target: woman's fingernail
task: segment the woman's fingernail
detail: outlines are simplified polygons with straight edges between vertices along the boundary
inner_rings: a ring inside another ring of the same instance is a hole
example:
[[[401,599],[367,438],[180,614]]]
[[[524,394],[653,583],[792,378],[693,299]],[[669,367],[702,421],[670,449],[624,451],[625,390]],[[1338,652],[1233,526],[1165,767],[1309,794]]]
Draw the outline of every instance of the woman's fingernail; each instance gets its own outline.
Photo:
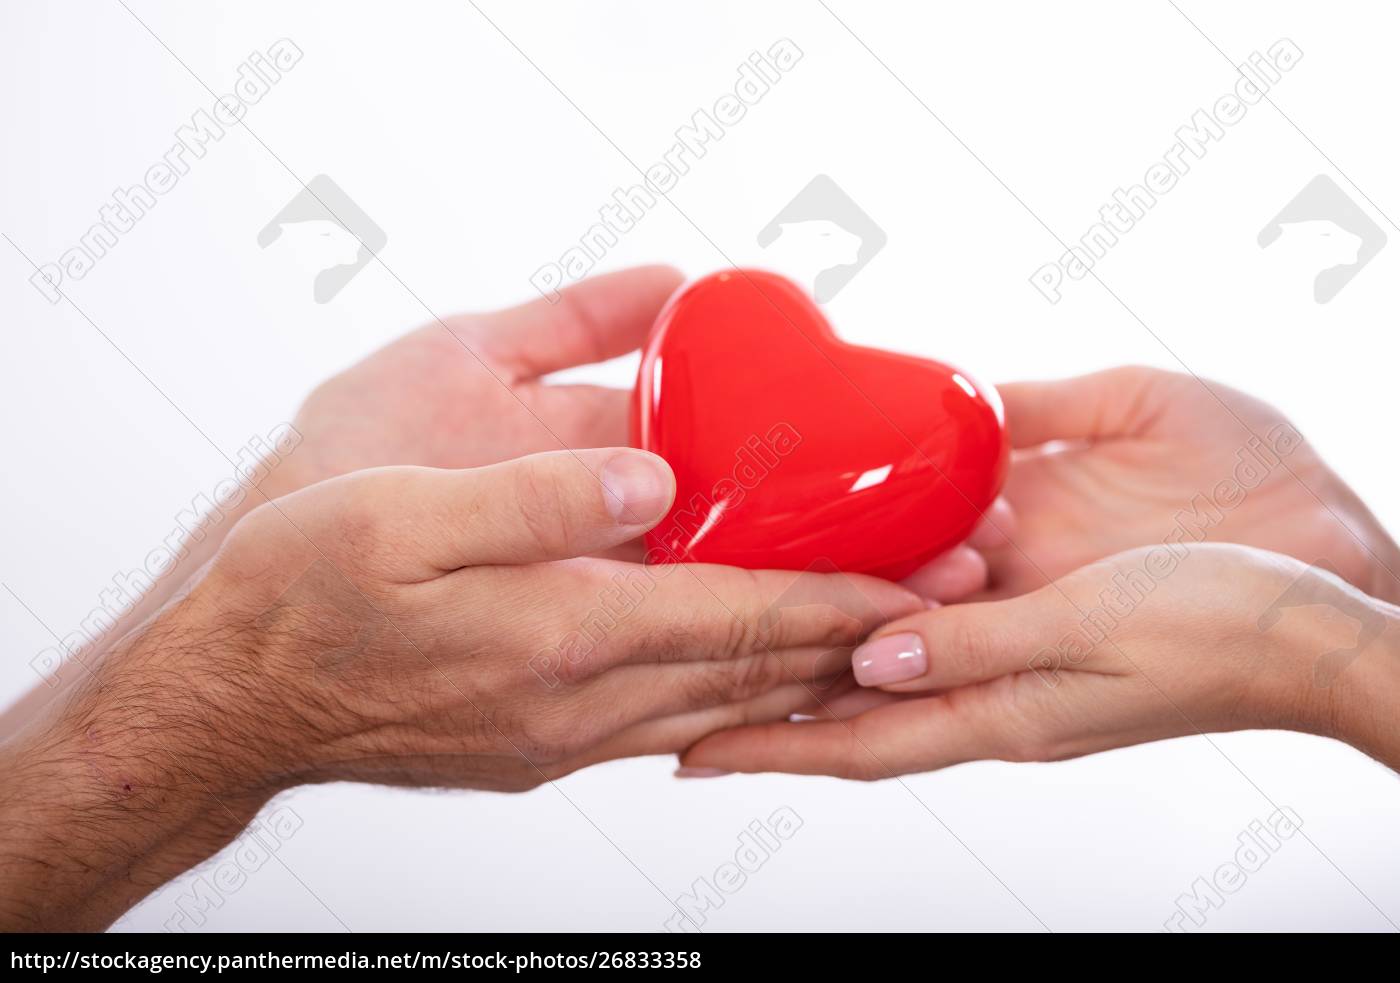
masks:
[[[675,769],[674,777],[684,779],[692,779],[722,777],[732,774],[732,772],[717,768],[695,767],[682,767]]]
[[[853,668],[856,681],[863,686],[878,686],[910,680],[926,674],[928,664],[927,657],[922,639],[916,634],[907,632],[882,637],[866,643],[855,650],[852,657]]]
[[[607,509],[616,521],[624,525],[649,525],[660,519],[669,507],[673,496],[674,480],[669,468],[661,458],[643,451],[629,451],[616,454],[605,463],[601,477]]]

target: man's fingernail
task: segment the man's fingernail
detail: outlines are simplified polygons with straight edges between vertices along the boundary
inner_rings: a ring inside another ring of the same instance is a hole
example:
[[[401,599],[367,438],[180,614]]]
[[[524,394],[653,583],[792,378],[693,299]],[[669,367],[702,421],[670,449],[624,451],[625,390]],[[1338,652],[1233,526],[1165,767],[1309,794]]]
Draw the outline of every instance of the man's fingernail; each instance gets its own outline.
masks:
[[[733,773],[722,769],[702,767],[683,767],[676,768],[673,777],[684,779],[692,779],[722,777]]]
[[[601,476],[607,508],[611,516],[618,522],[625,525],[649,525],[660,519],[669,507],[673,496],[674,481],[669,468],[661,458],[643,451],[628,451],[616,454],[604,465]]]
[[[859,647],[853,652],[852,663],[856,681],[863,686],[879,686],[913,679],[926,674],[928,663],[922,638],[914,633],[901,633],[878,638]]]

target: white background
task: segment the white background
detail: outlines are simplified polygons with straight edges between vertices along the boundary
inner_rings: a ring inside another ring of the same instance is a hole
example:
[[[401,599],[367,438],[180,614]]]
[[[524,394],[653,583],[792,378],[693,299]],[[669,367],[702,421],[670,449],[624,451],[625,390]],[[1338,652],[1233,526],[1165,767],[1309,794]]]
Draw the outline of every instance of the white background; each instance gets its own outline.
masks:
[[[806,56],[681,182],[670,205],[656,207],[598,268],[666,260],[697,276],[734,262],[762,265],[756,231],[817,172],[829,174],[888,232],[889,244],[826,309],[847,339],[947,358],[990,380],[1063,375],[1130,361],[1193,369],[1279,404],[1393,529],[1400,521],[1392,448],[1400,234],[1379,211],[1400,217],[1393,12],[1384,4],[1182,4],[1205,33],[1236,61],[1287,36],[1306,56],[1269,95],[1278,104],[1255,106],[1096,270],[1163,346],[1100,285],[1086,279],[1050,307],[1026,279],[1061,249],[1029,210],[1065,240],[1079,237],[1117,186],[1139,181],[1194,112],[1234,88],[1234,69],[1170,4],[834,4],[842,19],[1025,204],[1025,208],[820,4],[485,3],[486,13],[629,158],[650,164],[695,111],[732,88],[742,58],[788,36]],[[731,857],[746,823],[791,805],[806,824],[705,926],[706,930],[998,929],[1159,929],[1192,881],[1233,857],[1238,832],[1277,803],[1296,809],[1313,843],[1296,836],[1210,918],[1208,928],[1390,929],[1400,918],[1400,784],[1393,773],[1340,744],[1292,734],[1252,733],[1180,740],[1053,765],[978,764],[875,786],[772,776],[677,783],[668,758],[597,767],[561,783],[592,824],[549,787],[518,797],[329,786],[290,793],[304,828],[205,923],[208,929],[659,929],[674,898]],[[225,92],[246,56],[288,36],[306,56],[247,116],[247,124],[301,180],[326,172],[389,234],[383,259],[435,313],[488,309],[528,298],[530,273],[577,240],[615,187],[636,182],[630,164],[467,2],[182,4],[129,0],[134,11],[207,84]],[[233,129],[83,281],[70,285],[74,302],[227,453],[286,419],[314,383],[428,317],[421,304],[376,264],[326,305],[311,302],[311,273],[256,245],[257,232],[301,186],[248,131]],[[132,568],[169,532],[175,512],[227,474],[228,465],[69,304],[51,305],[29,286],[27,261],[0,241],[0,410],[5,421],[0,577],[51,626],[73,629],[115,572]],[[84,234],[115,187],[137,183],[209,95],[116,0],[42,5],[5,0],[0,38],[0,228],[35,261],[50,261]],[[1390,246],[1327,306],[1312,302],[1310,278],[1280,268],[1254,237],[1282,205],[1318,173],[1330,175],[1391,234]],[[0,596],[0,694],[11,700],[35,682],[27,661],[51,639],[7,593]],[[156,930],[172,915],[179,881],[134,910],[118,927]],[[628,385],[632,362],[592,373]]]

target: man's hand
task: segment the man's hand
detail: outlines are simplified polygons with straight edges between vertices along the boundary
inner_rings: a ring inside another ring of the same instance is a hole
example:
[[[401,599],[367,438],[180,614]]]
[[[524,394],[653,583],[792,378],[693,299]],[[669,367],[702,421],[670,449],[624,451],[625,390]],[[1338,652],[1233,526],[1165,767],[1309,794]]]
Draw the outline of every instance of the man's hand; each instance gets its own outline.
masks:
[[[1214,383],[1208,384],[1229,411],[1193,377],[1145,368],[1120,368],[1062,381],[1013,383],[1000,386],[1015,455],[1005,494],[1015,514],[1009,544],[981,543],[990,568],[991,597],[1007,597],[1034,590],[1087,564],[1135,547],[1158,545],[1173,539],[1239,543],[1282,553],[1307,563],[1328,560],[1344,578],[1375,597],[1400,600],[1400,551],[1364,505],[1277,410],[1242,393]],[[1266,447],[1257,450],[1251,431]]]
[[[1367,596],[1337,577],[1280,555],[1233,545],[1201,544],[1172,566],[1163,547],[1131,551],[1085,567],[1051,586],[1008,600],[948,606],[887,625],[853,654],[856,677],[867,688],[806,709],[817,721],[752,725],[710,735],[682,755],[688,768],[749,772],[779,771],[875,779],[978,760],[1052,761],[1180,735],[1254,728],[1292,729],[1339,738],[1400,769],[1400,744],[1393,723],[1400,706],[1400,609]]]
[[[602,759],[680,750],[714,728],[785,717],[849,669],[849,647],[884,620],[923,609],[917,596],[881,581],[696,565],[644,567],[595,556],[638,536],[665,515],[675,491],[670,470],[658,457],[639,451],[616,449],[543,454],[473,471],[397,467],[355,472],[266,504],[242,519],[190,594],[112,651],[60,715],[6,745],[0,758],[0,916],[7,927],[100,927],[156,886],[226,844],[272,794],[296,784],[335,780],[506,790],[525,790]],[[846,603],[854,585],[866,601],[863,614]]]
[[[451,316],[407,334],[316,387],[293,421],[302,441],[268,473],[239,507],[186,543],[187,553],[106,636],[114,642],[149,618],[211,558],[239,517],[261,504],[329,478],[385,465],[412,465],[441,468],[472,468],[542,451],[625,445],[628,391],[595,386],[545,384],[542,375],[624,354],[639,347],[665,300],[681,281],[681,273],[669,267],[647,266],[591,278],[563,291],[556,305],[540,300],[497,312]],[[5,714],[0,731],[10,731],[37,715],[54,695],[51,686],[38,686]],[[77,677],[69,665],[60,681],[66,687]],[[636,559],[641,553],[634,545],[619,552]],[[104,646],[80,654],[89,660]]]
[[[496,312],[451,316],[405,335],[318,386],[306,400],[293,423],[305,440],[272,477],[278,495],[353,471],[391,464],[455,469],[477,467],[543,451],[626,445],[629,391],[589,385],[554,385],[543,380],[550,373],[627,354],[641,345],[664,302],[683,280],[677,269],[650,265],[594,277],[564,290],[555,304],[540,300]]]

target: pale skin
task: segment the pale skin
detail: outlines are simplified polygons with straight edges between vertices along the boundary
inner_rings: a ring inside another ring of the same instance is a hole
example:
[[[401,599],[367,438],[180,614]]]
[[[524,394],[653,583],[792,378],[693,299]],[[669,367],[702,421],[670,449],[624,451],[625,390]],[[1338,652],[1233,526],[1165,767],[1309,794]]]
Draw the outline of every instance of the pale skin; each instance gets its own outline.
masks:
[[[983,545],[991,582],[971,603],[922,612],[883,627],[852,656],[861,691],[808,704],[805,721],[767,723],[711,735],[682,755],[685,775],[777,771],[874,779],[983,759],[1044,762],[1180,735],[1251,728],[1293,729],[1338,738],[1400,769],[1400,609],[1389,602],[1400,594],[1396,545],[1356,496],[1306,443],[1296,444],[1245,496],[1227,487],[1219,520],[1162,553],[1180,510],[1233,474],[1240,445],[1287,422],[1276,409],[1216,383],[1210,388],[1250,426],[1246,430],[1191,376],[1130,367],[1064,381],[1009,384],[1001,388],[1016,456],[1005,494],[1009,506],[989,523],[1010,536]],[[1108,631],[1085,632],[1085,615],[1105,603],[1105,591],[1117,614]],[[1117,596],[1130,577],[1128,602]],[[1311,564],[1329,563],[1340,577]]]

